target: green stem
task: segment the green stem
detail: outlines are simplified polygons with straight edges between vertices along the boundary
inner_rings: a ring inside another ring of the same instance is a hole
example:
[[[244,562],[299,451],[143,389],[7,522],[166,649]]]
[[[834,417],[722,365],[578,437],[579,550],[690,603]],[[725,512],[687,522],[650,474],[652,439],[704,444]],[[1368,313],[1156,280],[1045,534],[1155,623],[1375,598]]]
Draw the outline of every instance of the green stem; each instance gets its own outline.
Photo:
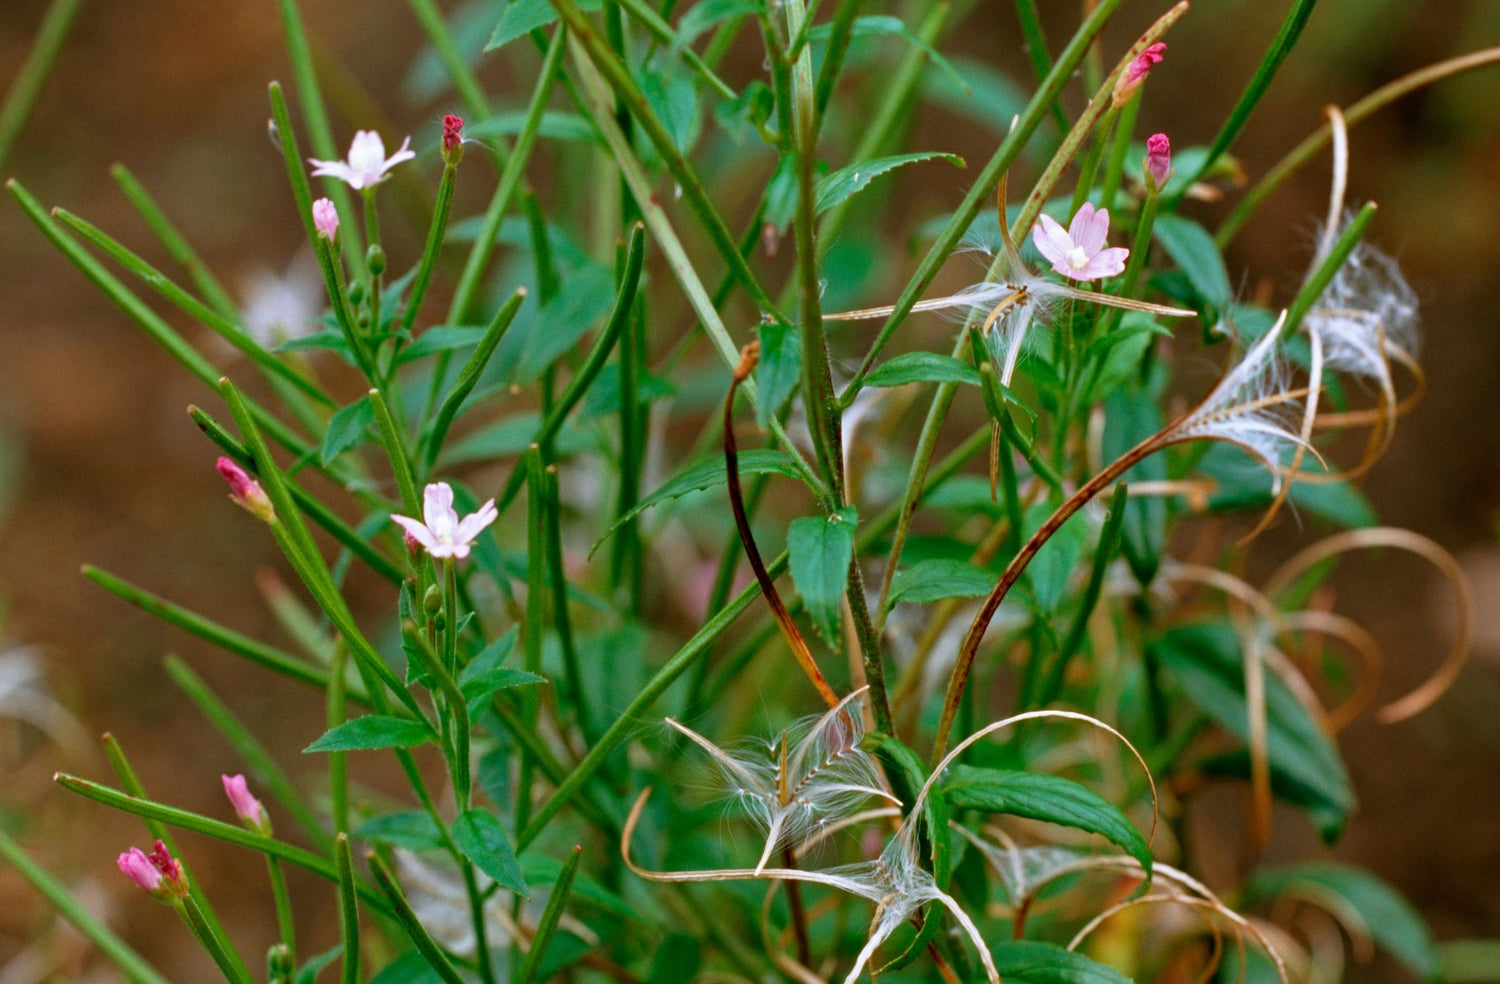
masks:
[[[0,171],[4,170],[16,141],[26,122],[66,40],[82,0],[53,0],[38,27],[35,42],[29,54],[12,81],[9,91],[0,107]]]
[[[125,195],[165,249],[172,260],[181,266],[203,297],[221,317],[233,321],[239,317],[238,306],[186,238],[176,227],[146,189],[122,163],[111,165],[110,173]]]
[[[267,858],[268,872],[276,910],[279,931],[282,943],[287,949],[289,959],[295,962],[295,927],[290,898],[281,864],[276,858]]]
[[[71,889],[60,882],[38,864],[0,826],[0,858],[7,862],[63,917],[120,969],[126,979],[135,984],[171,984],[146,962],[144,958],[91,913],[74,895]]]
[[[335,850],[338,878],[338,906],[343,946],[341,960],[341,984],[360,984],[360,928],[355,889],[355,881],[347,833],[341,832],[336,837]]]
[[[575,844],[564,863],[550,894],[525,959],[513,978],[516,984],[533,984],[570,896],[573,882],[581,860],[582,847]]]
[[[214,961],[226,979],[234,984],[255,984],[254,979],[240,957],[228,943],[214,931],[206,919],[203,911],[190,894],[174,905],[186,924],[204,949]]]
[[[457,971],[439,945],[432,938],[408,902],[400,885],[391,869],[379,855],[372,851],[366,854],[366,860],[378,886],[393,910],[396,920],[405,931],[419,953],[445,984],[466,984],[465,980]]]

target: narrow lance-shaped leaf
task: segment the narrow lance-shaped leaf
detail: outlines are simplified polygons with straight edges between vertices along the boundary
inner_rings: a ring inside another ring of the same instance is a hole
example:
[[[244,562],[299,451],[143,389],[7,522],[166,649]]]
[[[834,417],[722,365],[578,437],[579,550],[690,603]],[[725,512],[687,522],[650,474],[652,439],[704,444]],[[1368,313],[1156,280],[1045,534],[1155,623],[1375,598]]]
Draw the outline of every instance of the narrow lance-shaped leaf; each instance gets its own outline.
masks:
[[[788,550],[792,578],[819,633],[833,646],[837,642],[841,606],[847,585],[857,519],[856,507],[847,506],[826,517],[805,517],[793,521],[788,532]]]

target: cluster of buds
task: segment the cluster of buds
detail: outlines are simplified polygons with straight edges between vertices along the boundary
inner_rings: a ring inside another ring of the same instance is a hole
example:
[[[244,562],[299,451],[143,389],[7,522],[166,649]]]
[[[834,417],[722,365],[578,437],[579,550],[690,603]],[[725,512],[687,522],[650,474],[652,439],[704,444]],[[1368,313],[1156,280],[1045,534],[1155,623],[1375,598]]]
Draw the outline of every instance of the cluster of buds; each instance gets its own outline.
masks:
[[[173,857],[163,841],[157,840],[150,855],[136,846],[118,856],[117,863],[121,871],[141,889],[160,901],[169,903],[186,897],[189,892],[188,882],[180,862]]]

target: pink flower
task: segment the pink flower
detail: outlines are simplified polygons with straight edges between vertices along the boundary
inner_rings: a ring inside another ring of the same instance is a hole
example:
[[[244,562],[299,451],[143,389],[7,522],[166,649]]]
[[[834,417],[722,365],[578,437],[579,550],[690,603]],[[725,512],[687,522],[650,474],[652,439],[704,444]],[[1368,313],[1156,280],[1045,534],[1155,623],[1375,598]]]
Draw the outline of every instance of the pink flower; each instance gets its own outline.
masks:
[[[310,163],[317,165],[312,176],[330,176],[343,180],[357,191],[372,187],[387,178],[389,170],[397,164],[415,157],[415,153],[410,150],[410,136],[406,138],[396,153],[386,159],[384,143],[376,131],[358,131],[352,141],[347,161],[323,161],[309,158]]]
[[[1033,230],[1033,242],[1058,274],[1075,280],[1086,281],[1117,275],[1123,271],[1130,250],[1120,247],[1105,248],[1109,224],[1108,211],[1085,202],[1074,216],[1067,230],[1049,216],[1042,214]]]
[[[339,215],[335,205],[329,198],[318,198],[312,205],[312,216],[317,234],[331,241],[336,239],[339,227]]]
[[[424,491],[424,522],[404,515],[392,515],[392,520],[396,522],[434,558],[463,558],[468,556],[473,542],[480,532],[499,517],[493,499],[486,501],[479,509],[460,520],[453,507],[453,490],[446,482],[428,484]]]
[[[270,523],[276,520],[275,509],[260,484],[233,460],[225,456],[220,456],[216,462],[216,468],[230,486],[230,499],[265,523]]]
[[[266,834],[271,832],[270,818],[262,803],[249,791],[246,778],[242,774],[233,776],[221,775],[225,793],[237,815],[250,829]]]
[[[459,116],[452,114],[446,114],[443,119],[442,152],[445,163],[451,166],[457,164],[462,155],[463,136],[462,131],[465,122]]]
[[[1158,41],[1144,49],[1126,68],[1117,82],[1112,97],[1114,106],[1120,106],[1129,99],[1145,80],[1154,66],[1162,61],[1167,45]]]
[[[1149,190],[1155,192],[1164,187],[1171,175],[1171,151],[1169,138],[1163,133],[1155,133],[1147,139],[1147,155],[1145,159],[1144,169]]]
[[[122,872],[144,891],[162,901],[167,901],[173,896],[180,898],[188,895],[188,884],[180,863],[172,857],[166,846],[161,840],[156,840],[152,854],[147,854],[139,848],[135,847],[117,857],[117,864]]]

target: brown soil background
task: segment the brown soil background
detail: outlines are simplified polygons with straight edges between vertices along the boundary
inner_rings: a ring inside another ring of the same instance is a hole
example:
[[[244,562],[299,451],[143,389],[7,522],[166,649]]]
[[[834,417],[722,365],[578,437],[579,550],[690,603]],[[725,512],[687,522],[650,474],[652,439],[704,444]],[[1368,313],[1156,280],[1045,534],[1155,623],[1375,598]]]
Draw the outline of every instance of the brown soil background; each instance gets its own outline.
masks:
[[[176,366],[67,264],[8,201],[0,204],[0,438],[18,467],[0,473],[0,640],[44,647],[50,684],[91,732],[114,732],[155,794],[195,810],[225,816],[217,775],[240,767],[160,670],[163,652],[182,653],[288,763],[317,730],[318,703],[303,690],[273,682],[126,607],[79,577],[79,564],[91,562],[252,634],[276,634],[251,578],[275,560],[269,539],[225,504],[211,449],[182,412],[191,401],[218,411],[216,398]],[[1500,569],[1494,526],[1500,501],[1500,456],[1493,421],[1500,362],[1500,97],[1500,71],[1491,69],[1406,99],[1354,131],[1350,199],[1381,202],[1372,238],[1398,255],[1424,303],[1424,356],[1431,389],[1365,486],[1384,520],[1428,535],[1466,561],[1480,602],[1480,639],[1473,659],[1454,691],[1421,718],[1392,728],[1361,721],[1342,737],[1362,806],[1336,856],[1367,865],[1399,887],[1425,913],[1439,939],[1500,936]],[[278,159],[265,139],[265,82],[290,77],[273,2],[90,2],[7,170],[47,204],[62,204],[160,259],[106,171],[121,160],[149,187],[230,286],[252,266],[284,267],[300,238]],[[1346,105],[1374,87],[1439,58],[1500,42],[1500,4],[1451,0],[1326,0],[1236,149],[1255,177],[1314,126],[1326,101]],[[0,758],[0,803],[29,845],[71,884],[90,886],[116,926],[178,980],[210,974],[164,909],[142,901],[113,869],[114,854],[144,836],[138,823],[60,793],[46,779],[58,767],[103,779],[109,772],[97,750],[76,756],[22,742]],[[1168,128],[1179,146],[1209,140],[1272,34],[1284,4],[1202,0],[1172,36],[1170,58],[1151,79],[1139,132]],[[1439,583],[1419,562],[1388,558],[1350,567],[1338,577],[1340,607],[1375,631],[1393,657],[1386,695],[1421,679],[1449,644],[1451,615]],[[394,118],[387,136],[428,124],[449,105],[409,106],[395,90],[421,40],[405,5],[387,0],[347,4],[304,3],[311,33]],[[1326,158],[1271,199],[1228,257],[1234,276],[1268,277],[1284,298],[1304,265],[1312,227],[1325,208]],[[257,864],[188,840],[191,855],[246,954],[263,953],[271,909]],[[0,968],[49,922],[14,872],[0,870]],[[0,86],[24,58],[44,6],[39,0],[0,2]],[[993,37],[965,29],[969,48],[1016,65],[1019,47],[1008,6],[992,0],[969,24],[993,23]],[[910,143],[984,156],[987,138],[933,118]],[[1133,1],[1107,37],[1114,51],[1165,4]],[[1283,817],[1278,852],[1291,857],[1317,851],[1297,818]],[[1299,533],[1286,521],[1256,551],[1285,556]],[[920,187],[920,209],[952,208],[957,191]],[[1356,969],[1359,981],[1407,980],[1392,964]],[[327,906],[303,951],[331,941],[331,894]],[[485,79],[503,90],[505,66],[492,66]],[[1059,3],[1056,36],[1075,5]]]

